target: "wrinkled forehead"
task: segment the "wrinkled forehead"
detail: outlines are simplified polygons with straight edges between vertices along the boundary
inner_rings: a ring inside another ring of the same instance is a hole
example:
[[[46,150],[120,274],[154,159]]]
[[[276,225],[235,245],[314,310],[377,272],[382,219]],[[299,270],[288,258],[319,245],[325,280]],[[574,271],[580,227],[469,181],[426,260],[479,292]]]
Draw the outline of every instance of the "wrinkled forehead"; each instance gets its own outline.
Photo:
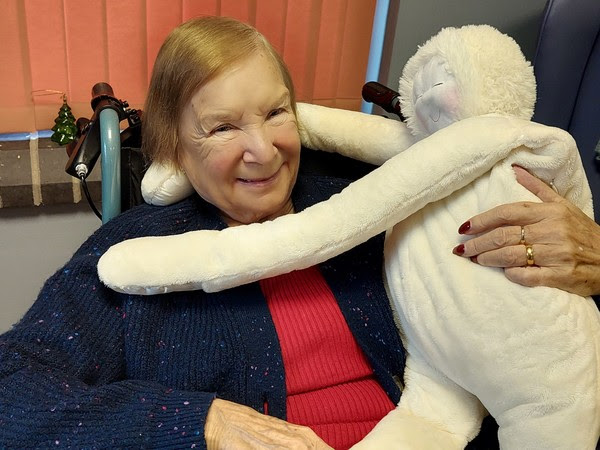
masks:
[[[210,117],[210,122],[237,120],[248,113],[262,114],[271,109],[279,107],[286,107],[291,105],[291,94],[277,65],[267,54],[255,54],[239,62],[198,88],[189,100],[183,110],[189,112],[199,121],[203,123]]]

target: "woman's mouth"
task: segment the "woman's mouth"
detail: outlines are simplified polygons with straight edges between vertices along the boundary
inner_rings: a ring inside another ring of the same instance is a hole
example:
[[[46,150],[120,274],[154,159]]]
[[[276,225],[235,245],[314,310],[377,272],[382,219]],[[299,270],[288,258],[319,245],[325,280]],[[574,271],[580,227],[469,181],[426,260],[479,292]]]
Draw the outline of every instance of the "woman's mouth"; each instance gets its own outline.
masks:
[[[270,176],[265,178],[238,178],[238,181],[246,185],[253,186],[263,186],[272,183],[277,177],[280,171],[279,170]]]

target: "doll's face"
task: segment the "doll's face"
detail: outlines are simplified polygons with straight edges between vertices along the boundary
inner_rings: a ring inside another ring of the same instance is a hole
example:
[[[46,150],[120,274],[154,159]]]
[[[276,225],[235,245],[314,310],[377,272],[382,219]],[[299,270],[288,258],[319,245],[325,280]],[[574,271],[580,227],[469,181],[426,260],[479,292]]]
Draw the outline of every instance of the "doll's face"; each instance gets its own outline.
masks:
[[[448,70],[446,60],[436,55],[420,68],[413,81],[413,100],[415,115],[422,128],[431,134],[459,120],[459,94],[456,80],[453,74]]]

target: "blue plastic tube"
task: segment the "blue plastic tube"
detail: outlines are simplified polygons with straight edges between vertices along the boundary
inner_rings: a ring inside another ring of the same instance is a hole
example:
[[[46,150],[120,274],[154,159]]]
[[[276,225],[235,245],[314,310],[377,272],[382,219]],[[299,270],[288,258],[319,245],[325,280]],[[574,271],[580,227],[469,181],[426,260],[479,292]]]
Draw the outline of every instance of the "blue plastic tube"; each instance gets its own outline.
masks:
[[[120,154],[121,150],[119,120],[117,112],[110,108],[106,108],[100,112],[100,130],[101,152],[102,188],[102,222],[106,223],[121,212],[121,171]]]

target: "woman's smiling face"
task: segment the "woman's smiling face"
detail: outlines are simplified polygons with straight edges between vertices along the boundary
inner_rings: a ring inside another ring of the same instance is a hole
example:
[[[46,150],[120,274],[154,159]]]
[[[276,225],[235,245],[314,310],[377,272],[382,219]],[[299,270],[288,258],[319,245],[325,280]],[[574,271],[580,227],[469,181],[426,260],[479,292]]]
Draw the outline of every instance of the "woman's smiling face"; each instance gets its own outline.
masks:
[[[180,163],[198,194],[220,210],[226,223],[231,226],[269,220],[293,211],[291,192],[297,177],[300,154],[300,143],[296,120],[291,104],[290,94],[274,61],[262,52],[250,56],[231,69],[209,81],[196,91],[185,107],[180,120],[178,153]]]

